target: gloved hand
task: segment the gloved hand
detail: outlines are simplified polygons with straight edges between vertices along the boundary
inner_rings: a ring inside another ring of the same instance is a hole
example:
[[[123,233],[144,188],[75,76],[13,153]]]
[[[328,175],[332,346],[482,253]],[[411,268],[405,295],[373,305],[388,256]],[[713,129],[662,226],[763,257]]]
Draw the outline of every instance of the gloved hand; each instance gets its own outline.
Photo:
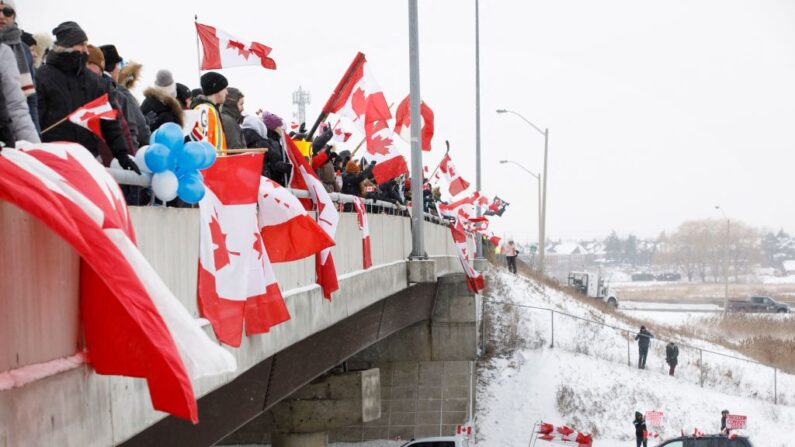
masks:
[[[116,157],[119,162],[119,164],[123,169],[128,170],[134,171],[136,174],[141,175],[141,172],[135,161],[131,158],[125,153],[118,157]]]

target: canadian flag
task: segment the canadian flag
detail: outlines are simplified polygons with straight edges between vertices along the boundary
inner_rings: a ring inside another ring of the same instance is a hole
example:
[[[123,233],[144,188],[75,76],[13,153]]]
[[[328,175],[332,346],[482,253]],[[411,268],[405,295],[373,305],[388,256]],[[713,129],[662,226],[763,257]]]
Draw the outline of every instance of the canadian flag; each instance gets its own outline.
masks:
[[[363,199],[359,197],[354,197],[354,203],[357,214],[357,219],[358,225],[362,233],[363,261],[363,269],[367,269],[372,266],[371,253],[371,248],[369,228],[366,212],[366,208]]]
[[[250,65],[260,65],[265,68],[275,70],[277,65],[274,60],[268,57],[272,49],[264,44],[249,41],[232,36],[223,31],[208,25],[201,24],[197,22],[196,27],[198,36],[202,44],[203,52],[201,70],[208,70]]]
[[[270,261],[276,263],[298,260],[320,252],[335,245],[334,241],[316,221],[308,214],[299,200],[287,189],[267,178],[261,176],[258,199],[258,217],[260,230]]]
[[[195,422],[199,419],[191,379],[235,371],[236,365],[234,357],[211,340],[163,282],[138,249],[130,218],[123,194],[114,180],[83,146],[71,143],[35,144],[19,142],[17,148],[4,148],[0,153],[0,199],[11,203],[31,214],[68,242],[81,257],[80,310],[88,358],[97,373],[146,378],[154,408]]]
[[[473,268],[469,254],[467,235],[463,225],[460,219],[456,219],[454,223],[450,226],[452,237],[457,249],[457,253],[467,279],[467,285],[469,290],[476,294],[485,288],[484,277]],[[441,214],[441,210],[436,210]]]
[[[99,97],[80,107],[68,115],[68,120],[75,124],[88,129],[103,141],[104,139],[101,129],[100,119],[109,120],[117,120],[118,111],[112,108],[109,102],[109,95],[106,93]]]
[[[347,142],[353,133],[344,131],[340,124],[339,119],[336,124],[332,128],[332,136],[331,141],[340,143]],[[320,128],[322,133],[330,124],[325,122]]]
[[[474,192],[472,195],[458,200],[449,204],[440,204],[439,209],[440,215],[456,218],[473,219],[476,215],[476,205],[483,202],[483,198],[478,192]]]
[[[410,96],[407,96],[399,105],[396,111],[395,118],[395,125],[394,132],[400,136],[405,142],[410,142],[410,125],[411,121],[410,110]],[[420,109],[421,115],[421,149],[424,151],[431,151],[431,141],[434,134],[434,115],[432,109],[422,100]]]
[[[446,180],[449,186],[449,192],[451,196],[455,197],[467,189],[470,185],[458,172],[455,168],[448,151],[441,161],[439,166],[439,170]]]
[[[244,323],[247,335],[266,333],[272,327],[290,318],[270,263],[257,220],[257,206],[263,154],[243,154],[218,158],[213,166],[203,172],[206,189],[205,197],[200,201],[200,234],[201,238],[198,294],[201,313],[211,322],[218,340],[231,346],[240,347]]]
[[[293,167],[290,180],[290,187],[296,189],[307,190],[316,208],[317,222],[333,241],[339,221],[339,214],[327,191],[298,148],[289,136],[283,134],[283,146]],[[330,300],[333,292],[339,289],[336,270],[330,248],[326,248],[316,256],[316,266],[317,282],[323,290],[324,297]]]
[[[583,447],[591,447],[593,443],[592,435],[587,435],[577,431],[567,426],[555,426],[551,424],[542,422],[537,433],[538,439],[548,441],[555,444]]]
[[[493,232],[489,231],[483,231],[482,236],[490,241],[492,245],[496,246],[494,247],[499,247],[501,239],[500,237],[496,236]]]
[[[362,53],[358,53],[354,60],[333,92],[323,109],[323,114],[336,113],[350,119],[362,129],[366,136],[366,155],[362,158],[378,162],[373,171],[374,178],[379,184],[390,180],[408,171],[408,166],[403,156],[399,152],[395,143],[394,133],[386,123],[392,116],[381,88],[370,71],[367,61]]]

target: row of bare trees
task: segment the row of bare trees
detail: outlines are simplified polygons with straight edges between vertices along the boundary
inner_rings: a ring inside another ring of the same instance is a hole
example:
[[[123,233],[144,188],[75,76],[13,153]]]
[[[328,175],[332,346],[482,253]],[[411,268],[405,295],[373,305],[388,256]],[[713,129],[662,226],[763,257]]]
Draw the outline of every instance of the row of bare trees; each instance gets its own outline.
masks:
[[[759,264],[763,257],[761,246],[762,233],[755,228],[738,221],[728,221],[720,219],[702,219],[683,222],[671,235],[662,234],[659,238],[654,256],[654,264],[675,268],[683,273],[690,281],[699,280],[703,282],[712,281],[722,281],[724,274],[724,257],[728,254],[728,270],[730,277],[737,281],[741,275],[751,273],[753,266]]]

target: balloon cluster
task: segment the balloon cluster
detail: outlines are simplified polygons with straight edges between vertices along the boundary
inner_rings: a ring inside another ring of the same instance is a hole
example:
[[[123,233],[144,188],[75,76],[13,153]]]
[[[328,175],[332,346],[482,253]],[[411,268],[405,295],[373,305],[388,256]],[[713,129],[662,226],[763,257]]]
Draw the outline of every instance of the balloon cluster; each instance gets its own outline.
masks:
[[[162,201],[166,202],[178,197],[186,203],[193,204],[197,203],[205,196],[205,187],[202,176],[199,170],[209,168],[216,161],[216,150],[209,142],[191,142],[185,143],[181,127],[174,123],[166,123],[157,129],[150,138],[150,145],[140,148],[135,156],[135,161],[142,170],[152,173],[152,189],[156,197]]]

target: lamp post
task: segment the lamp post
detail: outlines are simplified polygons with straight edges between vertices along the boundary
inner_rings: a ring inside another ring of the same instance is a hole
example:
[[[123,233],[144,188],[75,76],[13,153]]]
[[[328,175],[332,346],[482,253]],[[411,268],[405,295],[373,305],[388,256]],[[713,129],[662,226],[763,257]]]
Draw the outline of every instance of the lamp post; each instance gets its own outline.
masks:
[[[427,259],[424,246],[424,212],[422,186],[423,175],[422,158],[422,152],[420,148],[420,96],[418,19],[418,0],[409,0],[409,36],[410,78],[411,150],[411,168],[412,216],[412,250],[409,258],[416,259]]]
[[[538,204],[538,225],[539,251],[541,246],[542,230],[541,231],[542,224],[542,220],[541,183],[541,177],[540,173],[537,174],[532,172],[519,163],[511,160],[502,160],[498,163],[503,164],[510,163],[516,165],[537,180]]]
[[[548,128],[542,129],[531,122],[517,112],[505,109],[498,109],[497,114],[510,113],[516,115],[538,132],[544,136],[544,156],[543,179],[543,187],[541,207],[541,217],[539,243],[539,271],[543,276],[545,269],[545,261],[546,215],[548,166],[548,137],[549,133]]]
[[[476,92],[476,191],[481,192],[481,131],[480,100],[480,84],[479,29],[479,0],[475,0],[475,72],[476,84],[475,88]],[[483,258],[482,245],[482,238],[478,237],[476,244],[476,258]],[[476,209],[478,218],[481,216],[481,207],[479,204]]]
[[[724,271],[724,315],[728,313],[728,268],[729,249],[730,239],[730,220],[727,216],[725,212],[721,207],[716,205],[715,209],[720,211],[726,221],[726,245],[725,247],[723,267]]]

